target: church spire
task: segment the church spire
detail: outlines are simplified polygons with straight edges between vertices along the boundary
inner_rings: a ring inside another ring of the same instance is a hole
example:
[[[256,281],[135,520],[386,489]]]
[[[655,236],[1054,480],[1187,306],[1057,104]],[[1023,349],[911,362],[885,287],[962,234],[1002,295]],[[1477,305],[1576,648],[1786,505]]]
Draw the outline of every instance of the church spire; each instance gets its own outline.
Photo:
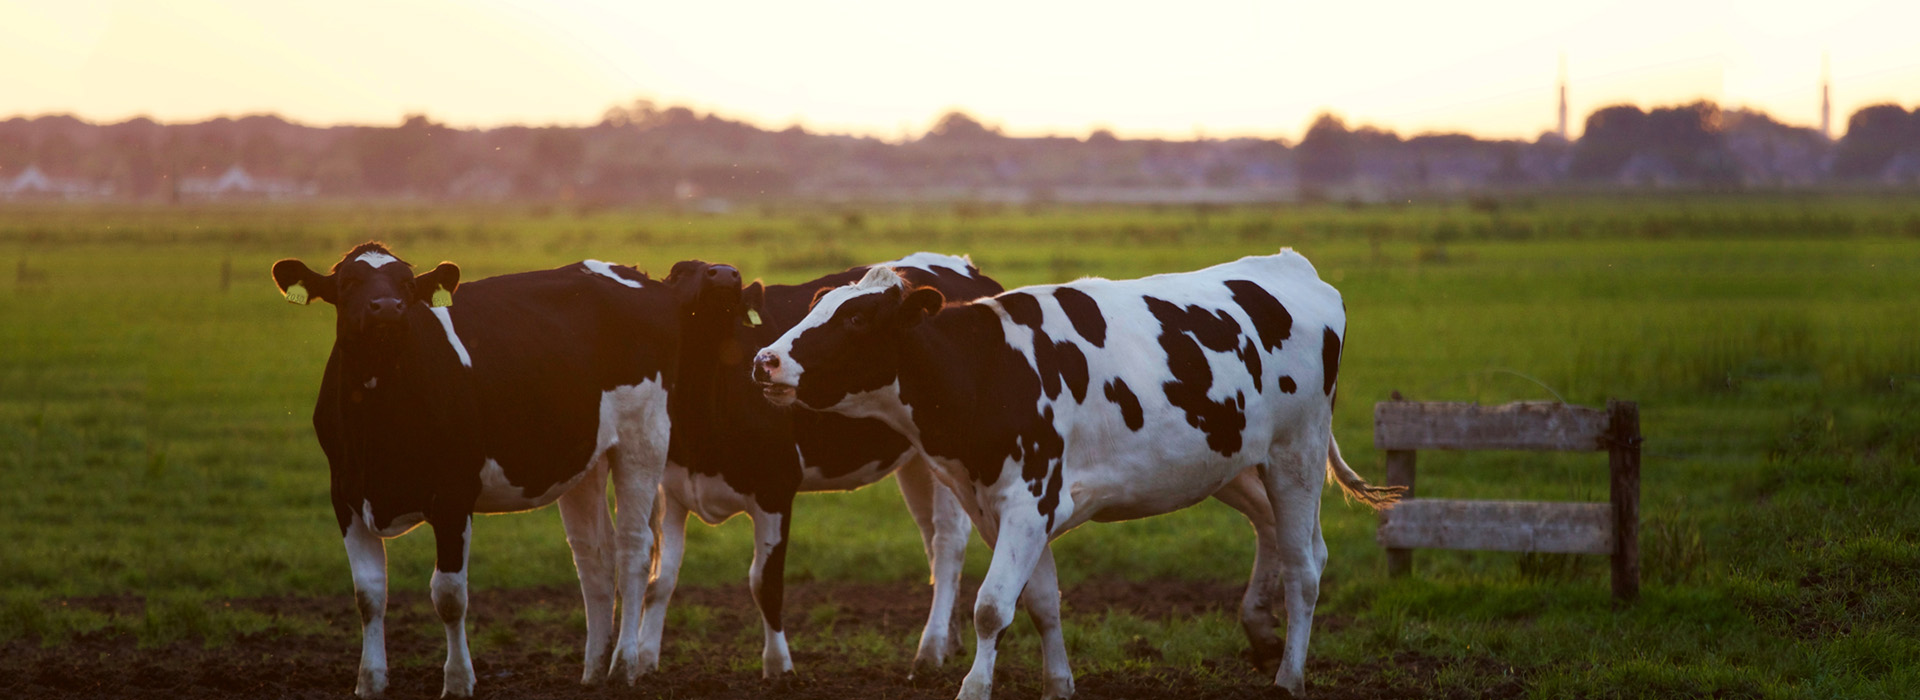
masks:
[[[1824,138],[1831,139],[1832,135],[1831,127],[1830,72],[1830,63],[1828,54],[1824,51],[1822,56],[1821,77],[1820,132]]]
[[[1559,58],[1558,97],[1558,112],[1557,133],[1563,142],[1569,140],[1566,57],[1563,51]]]

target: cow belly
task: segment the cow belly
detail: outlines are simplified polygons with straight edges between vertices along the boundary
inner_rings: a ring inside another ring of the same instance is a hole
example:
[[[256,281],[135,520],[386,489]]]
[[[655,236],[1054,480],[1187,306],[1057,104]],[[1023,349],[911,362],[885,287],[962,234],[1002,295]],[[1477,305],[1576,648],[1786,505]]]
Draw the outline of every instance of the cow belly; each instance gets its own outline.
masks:
[[[528,493],[524,487],[515,484],[512,478],[497,460],[488,457],[480,473],[481,489],[473,510],[480,513],[516,512],[539,508],[552,503],[595,470],[598,463],[619,440],[622,432],[639,433],[638,426],[627,424],[656,419],[664,420],[665,391],[658,382],[644,381],[637,385],[617,387],[601,394],[594,447],[585,463],[562,466],[566,475],[538,493]]]
[[[803,463],[802,480],[798,490],[802,492],[841,491],[858,489],[883,479],[903,464],[912,453],[904,452],[892,459],[873,460],[850,472],[828,476],[825,470],[816,465]]]
[[[539,508],[551,503],[582,480],[589,470],[584,469],[567,479],[556,483],[541,493],[534,495],[526,494],[523,489],[511,483],[501,465],[496,460],[489,458],[481,472],[481,491],[475,503],[474,511],[478,513],[503,513],[524,511]]]
[[[1095,461],[1081,461],[1082,468],[1070,468],[1064,476],[1065,486],[1077,507],[1072,521],[1111,522],[1149,517],[1183,509],[1207,499],[1255,462],[1245,458],[1195,458],[1190,453],[1185,460],[1164,457],[1152,451],[1143,450],[1134,457],[1110,453]]]
[[[662,487],[667,496],[709,525],[719,525],[734,516],[747,510],[752,500],[752,496],[738,492],[719,476],[693,473],[679,464],[669,462]]]

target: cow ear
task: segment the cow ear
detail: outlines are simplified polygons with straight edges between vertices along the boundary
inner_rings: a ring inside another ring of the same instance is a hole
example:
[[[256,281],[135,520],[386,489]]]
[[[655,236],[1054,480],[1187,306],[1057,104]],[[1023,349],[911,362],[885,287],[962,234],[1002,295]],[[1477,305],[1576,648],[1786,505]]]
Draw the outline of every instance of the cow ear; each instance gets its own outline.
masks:
[[[317,299],[334,304],[336,284],[333,277],[320,275],[309,268],[301,261],[289,258],[280,260],[273,264],[271,273],[276,285],[288,302],[305,305],[313,299]]]
[[[810,311],[818,304],[822,297],[838,287],[823,287],[815,292],[808,304],[808,310]]]
[[[899,325],[904,328],[909,328],[918,324],[928,316],[938,313],[945,303],[944,295],[936,289],[929,287],[916,288],[905,296],[897,318]]]
[[[460,273],[458,266],[450,262],[443,262],[431,271],[417,276],[414,280],[413,291],[418,300],[433,307],[446,307],[452,305],[452,294],[459,285]]]
[[[760,280],[756,280],[742,290],[742,301],[748,326],[762,326],[765,309],[765,289]]]

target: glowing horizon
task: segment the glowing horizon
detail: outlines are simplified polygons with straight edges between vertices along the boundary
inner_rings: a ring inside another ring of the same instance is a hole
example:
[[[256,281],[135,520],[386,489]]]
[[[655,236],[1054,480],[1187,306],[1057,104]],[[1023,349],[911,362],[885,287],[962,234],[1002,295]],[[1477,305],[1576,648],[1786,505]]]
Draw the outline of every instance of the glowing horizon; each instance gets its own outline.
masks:
[[[1756,108],[1790,124],[1818,127],[1821,54],[1831,55],[1834,133],[1840,135],[1851,112],[1872,103],[1920,104],[1920,45],[1905,36],[1920,20],[1920,5],[1882,0],[1837,0],[1812,13],[1790,4],[1626,0],[1575,6],[1500,0],[1380,9],[1225,0],[1197,0],[1179,10],[1078,0],[1037,5],[1001,0],[930,10],[871,0],[736,9],[685,3],[646,8],[590,1],[339,0],[324,7],[195,0],[156,4],[122,0],[79,0],[50,5],[0,1],[0,118],[65,113],[105,124],[142,116],[169,123],[268,113],[308,125],[393,124],[415,112],[458,127],[597,123],[607,108],[645,98],[776,129],[797,123],[810,131],[898,139],[923,133],[941,114],[957,108],[1014,136],[1081,136],[1104,127],[1125,138],[1257,137],[1296,140],[1319,112],[1401,133],[1460,132],[1483,138],[1533,138],[1555,128],[1559,57],[1566,55],[1571,129],[1577,137],[1587,114],[1611,104],[1662,106],[1707,99],[1727,108]]]

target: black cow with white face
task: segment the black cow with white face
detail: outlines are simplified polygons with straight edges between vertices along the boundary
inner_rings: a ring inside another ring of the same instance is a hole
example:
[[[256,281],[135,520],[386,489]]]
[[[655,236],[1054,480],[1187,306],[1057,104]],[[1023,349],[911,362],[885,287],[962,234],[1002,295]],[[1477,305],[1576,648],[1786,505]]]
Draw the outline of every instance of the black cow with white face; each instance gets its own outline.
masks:
[[[1094,279],[1019,289],[967,303],[946,304],[944,296],[883,269],[822,296],[807,317],[756,356],[754,372],[772,402],[881,420],[908,437],[958,496],[995,554],[973,610],[978,646],[960,698],[988,698],[999,636],[1012,619],[1017,598],[1041,631],[1046,697],[1068,697],[1074,690],[1059,619],[1058,586],[1049,541],[1083,523],[1139,518],[1184,508],[1212,496],[1245,513],[1256,527],[1256,559],[1241,616],[1257,657],[1280,657],[1275,683],[1296,695],[1303,695],[1305,655],[1325,549],[1318,522],[1322,477],[1333,477],[1351,494],[1378,508],[1393,502],[1396,491],[1369,486],[1342,461],[1330,427],[1345,315],[1341,297],[1299,254],[1285,250],[1192,272],[1121,281]],[[1277,635],[1274,595],[1284,598],[1285,642]]]
[[[351,563],[364,637],[356,694],[378,697],[387,685],[384,633],[386,565],[384,541],[428,522],[437,544],[431,596],[449,637],[443,695],[471,696],[475,681],[464,633],[472,514],[524,511],[558,501],[581,582],[588,629],[583,682],[596,683],[610,675],[631,682],[638,676],[641,588],[652,552],[651,516],[669,445],[669,394],[677,377],[682,323],[704,288],[737,295],[741,279],[731,267],[699,264],[662,283],[626,267],[591,260],[551,270],[506,275],[460,285],[458,267],[447,262],[420,276],[380,243],[369,243],[350,250],[325,276],[290,258],[273,264],[273,279],[291,302],[326,301],[336,306],[336,334],[312,420],[331,467],[333,507]],[[605,493],[611,477],[618,503],[618,524],[609,515]],[[616,634],[616,598],[622,613]]]
[[[895,261],[858,267],[798,285],[749,285],[740,296],[707,295],[684,329],[681,376],[673,397],[673,441],[664,489],[660,563],[648,591],[642,630],[641,666],[650,670],[658,661],[667,608],[681,563],[688,513],[716,525],[744,511],[753,520],[756,546],[749,580],[764,621],[763,674],[772,676],[793,670],[781,621],[784,563],[794,495],[799,492],[858,489],[894,473],[903,496],[920,529],[932,572],[933,602],[915,659],[915,671],[938,666],[962,647],[951,627],[970,525],[954,494],[939,484],[907,438],[878,420],[772,407],[747,373],[754,353],[800,321],[816,295],[862,278],[871,269],[888,269],[957,300],[1000,293],[1002,287],[963,258],[919,252]]]

